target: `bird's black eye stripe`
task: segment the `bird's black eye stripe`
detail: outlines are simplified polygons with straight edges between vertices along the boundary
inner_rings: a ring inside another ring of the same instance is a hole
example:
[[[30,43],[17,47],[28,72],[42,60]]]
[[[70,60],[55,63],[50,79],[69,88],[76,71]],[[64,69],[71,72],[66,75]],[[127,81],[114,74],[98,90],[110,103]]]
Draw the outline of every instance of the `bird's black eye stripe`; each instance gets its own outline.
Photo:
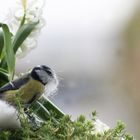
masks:
[[[52,69],[46,66],[42,65],[41,68],[46,71],[49,76],[53,76],[53,74]]]
[[[52,76],[52,72],[50,71],[46,71],[49,76]]]

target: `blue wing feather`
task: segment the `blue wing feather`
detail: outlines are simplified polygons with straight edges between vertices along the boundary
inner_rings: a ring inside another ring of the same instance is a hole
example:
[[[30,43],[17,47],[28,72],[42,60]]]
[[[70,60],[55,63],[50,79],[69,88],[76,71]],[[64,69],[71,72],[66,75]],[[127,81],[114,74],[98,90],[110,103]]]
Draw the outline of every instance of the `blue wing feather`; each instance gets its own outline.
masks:
[[[8,83],[2,87],[0,89],[0,94],[1,94],[9,90],[17,90],[18,89],[27,83],[30,79],[30,75],[28,74],[23,76],[22,76],[18,79],[15,80]]]

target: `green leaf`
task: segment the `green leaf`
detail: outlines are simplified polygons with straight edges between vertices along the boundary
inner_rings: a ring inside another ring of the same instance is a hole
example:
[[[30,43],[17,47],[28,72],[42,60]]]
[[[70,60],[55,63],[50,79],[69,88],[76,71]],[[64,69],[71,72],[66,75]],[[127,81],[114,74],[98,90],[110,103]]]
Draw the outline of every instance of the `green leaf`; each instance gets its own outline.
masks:
[[[37,101],[35,102],[31,105],[30,110],[32,110],[34,114],[35,114],[41,119],[45,121],[50,119],[51,115],[49,111],[40,103]]]
[[[34,115],[35,115],[41,120],[45,122],[46,121],[51,120],[57,124],[58,124],[58,120],[57,119],[59,118],[55,118],[57,117],[52,114],[51,115],[51,111],[50,113],[47,108],[41,103],[37,101],[33,103],[30,107],[30,109]]]
[[[20,26],[16,34],[12,43],[12,47],[10,47],[14,49],[12,50],[10,51],[13,51],[15,56],[16,52],[21,45],[24,41],[29,35],[33,30],[35,27],[39,22],[33,22],[35,23],[31,23],[25,24]],[[7,56],[7,52],[5,52],[7,51],[3,52],[2,58],[3,58],[1,62],[0,67],[5,68],[3,69],[8,69],[11,74],[9,75],[11,75],[10,80],[12,79],[14,71],[15,64],[12,64],[15,63],[15,57],[14,60],[12,56],[11,58],[11,62],[13,60],[13,63],[8,63],[7,62],[7,57],[6,57]],[[0,24],[1,27],[3,24]],[[8,65],[10,64],[13,66]],[[11,45],[11,40],[10,43]],[[9,54],[8,56],[10,57]],[[5,57],[5,55],[6,53],[6,55]]]
[[[43,96],[39,99],[38,103],[39,101],[50,113],[52,113],[50,112],[55,113],[55,118],[58,119],[62,118],[65,114],[54,104],[47,98],[44,96]]]
[[[9,80],[8,79],[9,76],[7,71],[1,68],[0,69],[0,87],[7,83],[8,83]]]
[[[22,25],[18,30],[14,38],[13,44],[12,44],[14,51],[14,53],[16,53],[18,49],[24,41],[33,30],[35,27],[39,22],[33,22],[35,23],[30,23]]]
[[[2,73],[8,75],[8,71],[4,70],[6,69],[0,68],[0,73]]]
[[[3,33],[1,29],[0,32],[0,58],[1,56],[4,44],[4,42]]]
[[[1,28],[2,26],[3,31],[4,41],[4,45],[5,57],[4,58],[7,63],[8,69],[8,71],[10,75],[9,76],[9,80],[12,80],[14,72],[15,66],[15,57],[14,52],[12,46],[12,41],[11,36],[12,36],[7,25],[5,24],[0,24]]]
[[[62,119],[60,118],[64,117],[65,114],[55,105],[47,98],[44,96],[42,96],[39,100],[35,102],[30,106],[30,110],[34,111],[32,112],[34,113],[39,117],[44,120],[47,120],[51,118],[51,116],[54,116],[54,119]]]

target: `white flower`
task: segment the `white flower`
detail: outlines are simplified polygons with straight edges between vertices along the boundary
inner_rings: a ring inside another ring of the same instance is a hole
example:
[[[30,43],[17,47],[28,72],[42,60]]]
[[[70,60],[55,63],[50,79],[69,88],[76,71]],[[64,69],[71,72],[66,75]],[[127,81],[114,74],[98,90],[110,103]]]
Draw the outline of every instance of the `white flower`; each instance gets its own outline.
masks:
[[[24,22],[35,22],[41,19],[42,17],[42,10],[45,3],[45,0],[26,0],[26,6],[23,5],[23,0],[18,0],[17,2],[17,6],[18,6],[16,11],[15,14],[15,18],[17,18],[17,20],[21,20],[22,16],[23,17],[25,11],[26,15],[26,21]]]
[[[15,35],[20,25],[22,19],[24,15],[24,13],[26,14],[25,21],[25,23],[35,22],[39,21],[38,25],[35,28],[25,41],[23,42],[22,46],[18,49],[17,53],[17,57],[21,58],[23,57],[34,48],[36,47],[37,43],[37,37],[42,27],[44,26],[45,22],[42,16],[42,10],[45,3],[45,0],[17,0],[17,5],[14,9],[10,10],[9,15],[8,13],[6,20],[5,18],[5,23],[9,26],[10,30],[11,31],[13,35]]]
[[[99,134],[97,133],[101,134],[104,134],[104,132],[109,130],[110,129],[109,126],[108,126],[102,122],[98,119],[96,119],[96,121],[94,123],[95,129],[95,133]]]
[[[10,29],[11,33],[14,35],[15,35],[19,27],[21,21],[16,19],[15,16],[15,9],[9,9],[9,10],[8,14],[4,17],[6,17],[3,22],[7,24]]]
[[[19,49],[18,50],[16,56],[19,58],[21,58],[25,57],[27,53],[28,53],[37,46],[37,41],[35,37],[31,37],[29,36],[23,43]]]

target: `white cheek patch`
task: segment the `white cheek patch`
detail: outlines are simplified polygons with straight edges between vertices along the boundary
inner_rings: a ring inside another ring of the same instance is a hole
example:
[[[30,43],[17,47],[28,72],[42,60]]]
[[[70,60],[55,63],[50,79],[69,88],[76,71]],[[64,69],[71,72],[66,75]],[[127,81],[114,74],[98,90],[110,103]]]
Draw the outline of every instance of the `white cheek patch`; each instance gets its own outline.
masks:
[[[8,105],[5,101],[0,100],[0,129],[9,128],[19,128],[20,126],[20,122],[18,118],[18,113],[16,109],[12,106]]]
[[[50,77],[46,77],[46,72],[43,70],[35,70],[38,75],[43,82],[46,83],[47,80],[48,82],[49,78]]]

